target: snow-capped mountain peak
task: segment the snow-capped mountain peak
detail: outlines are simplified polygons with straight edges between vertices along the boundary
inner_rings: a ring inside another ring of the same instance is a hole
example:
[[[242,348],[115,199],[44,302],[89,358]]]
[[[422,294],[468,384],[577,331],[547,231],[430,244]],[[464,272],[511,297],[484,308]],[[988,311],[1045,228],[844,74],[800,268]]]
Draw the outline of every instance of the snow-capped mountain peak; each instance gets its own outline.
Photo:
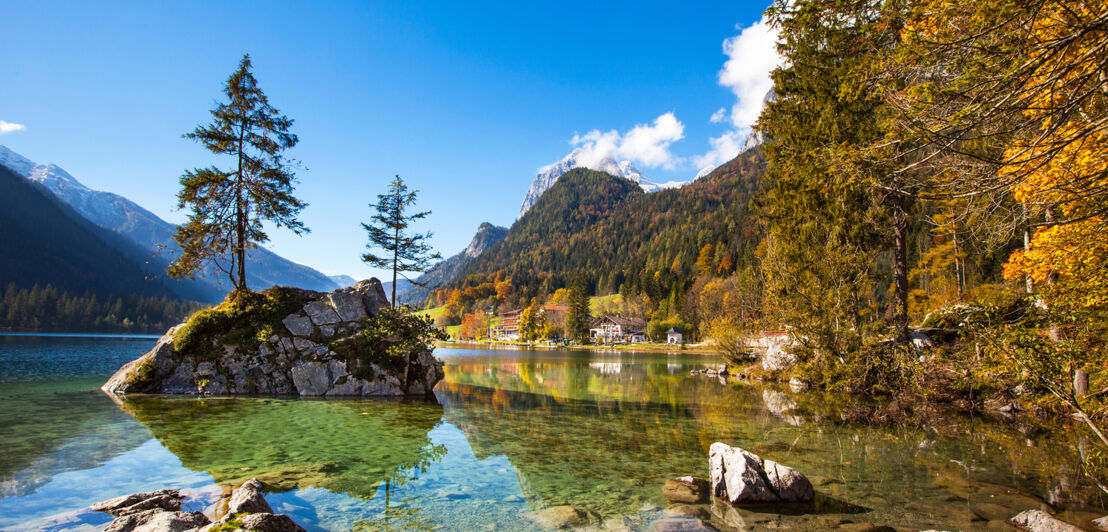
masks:
[[[586,168],[625,178],[635,182],[646,192],[650,193],[669,188],[677,188],[687,183],[676,181],[657,183],[649,179],[629,161],[617,161],[608,155],[598,159],[588,157],[588,153],[581,148],[576,148],[558,162],[540,168],[530,187],[522,205],[519,217],[523,216],[538,200],[544,192],[554,185],[558,178],[575,168]]]
[[[4,165],[16,172],[17,174],[25,176],[30,174],[31,170],[38,166],[34,162],[11,150],[4,146],[0,145],[0,165]]]
[[[73,176],[60,167],[54,164],[34,166],[27,174],[27,178],[40,183],[52,191],[58,193],[67,189],[71,189],[82,192],[91,192],[90,189],[76,180]]]

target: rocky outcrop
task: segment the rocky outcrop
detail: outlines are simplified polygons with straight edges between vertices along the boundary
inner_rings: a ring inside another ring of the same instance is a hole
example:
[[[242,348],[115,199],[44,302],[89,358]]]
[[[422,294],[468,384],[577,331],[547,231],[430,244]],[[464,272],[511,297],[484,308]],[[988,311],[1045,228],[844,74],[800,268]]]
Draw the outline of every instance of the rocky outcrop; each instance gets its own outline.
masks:
[[[179,490],[170,489],[124,496],[91,505],[90,510],[112,514],[116,518],[105,527],[105,532],[205,532],[212,529],[229,530],[252,530],[266,532],[304,532],[304,529],[287,516],[273,513],[271,508],[264,498],[262,484],[256,479],[251,479],[233,491],[221,518],[213,522],[205,513],[193,511],[181,511],[181,504],[184,499]]]
[[[814,490],[811,483],[802,473],[739,448],[716,442],[711,445],[709,451],[709,468],[712,494],[733,503],[790,503],[811,502],[814,497]]]
[[[426,396],[443,377],[442,363],[436,360],[428,349],[410,351],[405,360],[376,359],[364,353],[381,352],[385,344],[412,344],[395,335],[369,341],[363,333],[370,318],[389,305],[379,280],[371,279],[327,294],[291,289],[281,293],[295,296],[292,308],[299,303],[299,309],[269,324],[235,332],[204,335],[199,313],[188,322],[170,329],[157,343],[153,350],[119,369],[102,388],[106,392],[119,395],[138,393],[227,395],[256,394],[319,396]],[[189,335],[189,348],[179,352],[182,335]],[[221,312],[218,308],[203,312]]]

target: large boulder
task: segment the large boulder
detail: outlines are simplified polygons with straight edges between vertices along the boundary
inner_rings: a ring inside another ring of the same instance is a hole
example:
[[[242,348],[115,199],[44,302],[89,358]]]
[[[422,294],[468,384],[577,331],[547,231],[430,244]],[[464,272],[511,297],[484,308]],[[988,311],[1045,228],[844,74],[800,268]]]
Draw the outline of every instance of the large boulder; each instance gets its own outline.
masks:
[[[802,473],[739,448],[730,446],[721,442],[711,444],[709,451],[709,469],[712,494],[733,504],[744,503],[799,503],[812,501],[814,497],[814,490],[811,483]]]
[[[374,278],[327,294],[290,288],[274,288],[250,297],[267,299],[240,304],[230,300],[219,307],[199,312],[187,322],[170,329],[149,352],[119,369],[101,389],[115,395],[139,393],[226,395],[256,394],[316,396],[427,396],[444,376],[442,365],[428,349],[412,351],[404,360],[382,359],[377,354],[387,345],[403,341],[392,336],[370,341],[365,334],[368,319],[390,306],[379,281]]]
[[[262,513],[271,514],[273,510],[264,497],[264,487],[256,477],[245,482],[238,488],[234,490],[227,505],[227,514],[234,515],[242,513]]]

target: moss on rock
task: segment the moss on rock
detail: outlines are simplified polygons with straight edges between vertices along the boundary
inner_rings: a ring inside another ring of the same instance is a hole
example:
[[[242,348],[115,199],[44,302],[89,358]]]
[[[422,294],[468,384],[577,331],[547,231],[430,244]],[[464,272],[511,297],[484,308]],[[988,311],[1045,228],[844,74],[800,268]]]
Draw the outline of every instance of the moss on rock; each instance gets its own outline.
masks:
[[[273,287],[260,292],[237,290],[230,293],[224,302],[213,308],[201,310],[193,314],[174,336],[174,347],[177,352],[198,360],[216,360],[222,354],[216,344],[241,346],[256,350],[260,344],[282,328],[282,319],[297,311],[306,303],[317,297],[318,293],[287,287]]]

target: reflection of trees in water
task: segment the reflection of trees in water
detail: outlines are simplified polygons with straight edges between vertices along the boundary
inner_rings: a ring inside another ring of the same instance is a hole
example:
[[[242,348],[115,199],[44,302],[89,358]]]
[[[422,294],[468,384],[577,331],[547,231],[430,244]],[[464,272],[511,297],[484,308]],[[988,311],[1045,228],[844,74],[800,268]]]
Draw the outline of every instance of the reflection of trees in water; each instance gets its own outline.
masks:
[[[406,498],[398,506],[390,506],[387,501],[383,512],[378,517],[356,521],[352,527],[352,532],[380,532],[403,531],[432,531],[437,529],[433,519],[425,513],[424,509],[412,506],[417,500],[413,498]]]
[[[903,514],[903,505],[913,500],[954,495],[972,500],[996,499],[1000,491],[1033,496],[1056,504],[1104,506],[1103,498],[1079,475],[1077,454],[1058,451],[1077,448],[1076,438],[1064,432],[1023,435],[1012,423],[984,421],[965,416],[950,415],[877,426],[842,422],[843,410],[881,405],[845,395],[789,392],[746,383],[723,385],[716,379],[673,372],[665,360],[622,365],[617,373],[611,365],[590,367],[588,361],[514,363],[490,358],[447,367],[447,379],[436,392],[446,407],[446,420],[462,429],[478,458],[503,454],[513,463],[525,493],[549,505],[567,504],[593,510],[605,516],[636,511],[645,502],[662,503],[658,487],[666,477],[688,474],[706,476],[707,447],[714,441],[725,441],[797,468],[822,482],[817,491],[893,515]],[[1061,489],[1069,500],[1058,498]]]
[[[220,485],[233,486],[256,476],[270,489],[276,491],[317,487],[367,500],[372,499],[382,483],[392,486],[406,483],[446,455],[445,446],[431,444],[427,434],[441,421],[443,409],[439,404],[425,401],[361,400],[305,400],[270,398],[180,398],[136,397],[124,401],[121,406],[138,420],[189,469],[207,471]]]

